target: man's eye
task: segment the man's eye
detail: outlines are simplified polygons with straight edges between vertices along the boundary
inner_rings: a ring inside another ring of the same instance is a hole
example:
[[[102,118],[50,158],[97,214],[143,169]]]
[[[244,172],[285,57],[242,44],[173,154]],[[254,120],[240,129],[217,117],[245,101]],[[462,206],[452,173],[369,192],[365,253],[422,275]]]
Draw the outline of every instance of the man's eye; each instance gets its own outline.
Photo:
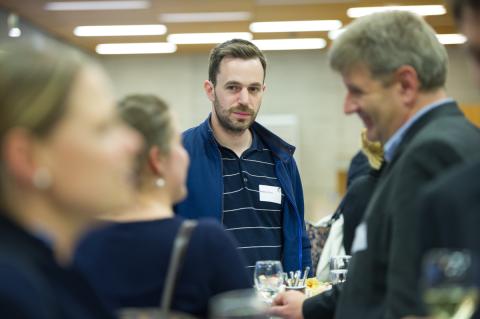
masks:
[[[260,89],[259,87],[253,87],[249,88],[249,91],[253,93],[257,93],[261,90]]]

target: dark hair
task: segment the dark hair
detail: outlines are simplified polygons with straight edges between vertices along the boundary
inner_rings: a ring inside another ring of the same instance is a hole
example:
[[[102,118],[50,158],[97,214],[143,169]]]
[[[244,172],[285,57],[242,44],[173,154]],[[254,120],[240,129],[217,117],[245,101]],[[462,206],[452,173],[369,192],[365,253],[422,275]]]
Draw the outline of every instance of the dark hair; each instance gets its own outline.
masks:
[[[463,16],[463,11],[466,7],[467,8],[477,11],[480,15],[480,1],[476,0],[450,0],[448,1],[452,10],[454,18],[458,21],[462,20]]]
[[[171,142],[174,132],[171,114],[166,103],[155,95],[139,94],[127,96],[119,102],[120,117],[143,136],[144,142],[143,149],[139,154],[137,158],[137,166],[140,170],[143,167],[148,156],[148,153],[152,146],[157,146],[161,152],[167,154],[170,150]]]
[[[222,43],[217,46],[211,51],[209,59],[209,81],[216,85],[216,77],[219,72],[219,67],[222,60],[226,57],[240,58],[245,60],[258,58],[262,65],[264,73],[264,80],[266,73],[266,59],[263,53],[252,43],[246,40],[240,39],[233,39]]]

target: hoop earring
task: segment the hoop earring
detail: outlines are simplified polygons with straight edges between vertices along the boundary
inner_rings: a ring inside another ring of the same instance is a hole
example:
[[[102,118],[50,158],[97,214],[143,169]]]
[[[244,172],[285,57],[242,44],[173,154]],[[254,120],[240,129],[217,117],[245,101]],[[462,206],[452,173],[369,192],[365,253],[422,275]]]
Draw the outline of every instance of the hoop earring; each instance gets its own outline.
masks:
[[[52,184],[52,180],[51,175],[48,169],[44,167],[43,167],[36,169],[33,175],[32,179],[32,183],[34,187],[40,190],[44,190],[48,189],[51,185]]]

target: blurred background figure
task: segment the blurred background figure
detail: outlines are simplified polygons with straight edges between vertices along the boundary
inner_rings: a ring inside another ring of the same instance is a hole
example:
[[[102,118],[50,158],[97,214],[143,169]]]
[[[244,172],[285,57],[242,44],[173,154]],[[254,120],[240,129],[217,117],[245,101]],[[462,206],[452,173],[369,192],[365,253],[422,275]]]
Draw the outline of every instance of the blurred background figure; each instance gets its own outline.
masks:
[[[90,234],[81,244],[76,255],[76,262],[110,307],[117,309],[129,307],[152,307],[159,306],[173,244],[177,232],[184,219],[173,214],[173,205],[183,199],[187,193],[185,181],[190,158],[182,145],[179,131],[166,104],[155,96],[149,95],[131,95],[120,102],[120,111],[123,118],[144,137],[145,145],[137,160],[137,190],[135,207],[121,214],[106,216],[113,223]],[[244,263],[237,251],[232,238],[227,235],[220,224],[213,220],[200,220],[193,232],[183,264],[179,270],[178,279],[173,298],[172,309],[189,313],[206,318],[208,302],[211,296],[226,291],[247,288],[251,279],[247,277]]]
[[[361,140],[362,148],[351,160],[347,174],[347,192],[336,210],[332,215],[321,221],[315,227],[311,224],[307,223],[307,228],[312,244],[312,262],[314,262],[314,272],[320,281],[330,281],[329,274],[329,261],[331,257],[339,255],[350,255],[356,227],[359,225],[370,198],[373,191],[380,172],[380,168],[383,161],[383,148],[379,142],[372,142],[367,139],[364,129],[361,133]]]
[[[109,314],[96,297],[95,293],[81,275],[70,266],[73,249],[78,238],[99,214],[123,209],[132,203],[134,196],[133,170],[134,158],[142,142],[137,134],[123,124],[116,115],[113,97],[103,71],[72,52],[54,46],[41,52],[32,47],[19,45],[4,47],[0,56],[0,135],[1,141],[0,186],[0,318],[62,319],[67,318],[110,318]]]
[[[460,312],[464,301],[469,297],[467,292],[472,289],[476,289],[477,299],[480,286],[480,270],[479,266],[480,254],[480,243],[478,232],[480,225],[480,157],[471,163],[461,165],[430,185],[425,190],[419,200],[418,213],[421,218],[420,229],[421,249],[419,258],[423,259],[423,264],[427,265],[428,257],[442,249],[448,249],[452,251],[459,251],[470,254],[472,260],[473,274],[468,282],[457,283],[457,291],[465,292],[456,298],[450,294],[446,295],[453,311]],[[467,37],[466,47],[472,64],[477,83],[480,87],[480,2],[475,0],[450,0],[450,5],[460,31]],[[433,310],[441,305],[425,298],[428,307]],[[433,291],[424,285],[423,295]],[[480,311],[478,309],[471,318],[480,318]],[[476,146],[480,145],[480,139]],[[452,286],[449,291],[453,291]]]

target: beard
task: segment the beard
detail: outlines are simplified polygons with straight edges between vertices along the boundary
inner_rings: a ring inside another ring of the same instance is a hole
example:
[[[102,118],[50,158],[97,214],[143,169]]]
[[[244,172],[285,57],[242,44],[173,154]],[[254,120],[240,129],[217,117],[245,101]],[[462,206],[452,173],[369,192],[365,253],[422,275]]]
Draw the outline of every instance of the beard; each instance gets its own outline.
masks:
[[[221,127],[227,131],[235,133],[241,133],[250,128],[255,120],[258,113],[251,109],[246,105],[238,105],[229,109],[223,108],[220,103],[216,95],[213,103],[214,107],[214,111]],[[232,119],[231,114],[235,112],[240,112],[247,113],[251,116],[249,118],[242,120]]]

